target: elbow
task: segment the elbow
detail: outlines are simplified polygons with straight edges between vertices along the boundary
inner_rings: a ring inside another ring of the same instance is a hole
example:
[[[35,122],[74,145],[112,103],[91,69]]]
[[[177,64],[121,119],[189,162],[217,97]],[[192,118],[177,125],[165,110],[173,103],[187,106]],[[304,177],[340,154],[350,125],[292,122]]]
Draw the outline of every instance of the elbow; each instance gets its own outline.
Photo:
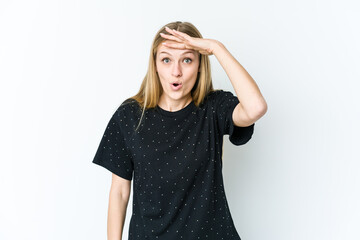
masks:
[[[130,197],[130,192],[126,190],[122,191],[118,191],[110,190],[110,197],[114,197],[116,199],[120,201],[128,202],[128,201]]]
[[[268,107],[266,101],[264,100],[260,105],[259,109],[259,113],[260,117],[264,116],[267,111]]]
[[[264,116],[267,111],[268,107],[267,108],[267,103],[265,101],[261,101],[261,102],[257,104],[253,107],[251,111],[248,112],[248,115],[251,120],[252,118],[252,122],[254,122],[261,118],[263,116]]]

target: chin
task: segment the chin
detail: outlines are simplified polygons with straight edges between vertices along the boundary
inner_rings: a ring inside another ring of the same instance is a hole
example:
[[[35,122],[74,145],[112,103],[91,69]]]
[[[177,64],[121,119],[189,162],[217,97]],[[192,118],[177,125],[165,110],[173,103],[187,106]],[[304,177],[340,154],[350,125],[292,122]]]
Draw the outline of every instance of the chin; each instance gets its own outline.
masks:
[[[182,98],[187,95],[187,94],[181,91],[176,92],[170,91],[171,92],[166,94],[173,98],[179,99]]]

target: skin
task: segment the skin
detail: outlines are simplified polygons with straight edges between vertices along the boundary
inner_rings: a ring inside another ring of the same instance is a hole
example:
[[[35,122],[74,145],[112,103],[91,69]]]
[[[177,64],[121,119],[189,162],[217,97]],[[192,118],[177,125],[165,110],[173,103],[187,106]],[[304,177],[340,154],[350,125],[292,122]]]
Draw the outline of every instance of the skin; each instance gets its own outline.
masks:
[[[195,84],[199,70],[200,56],[198,51],[186,49],[178,49],[170,48],[162,44],[159,45],[156,57],[156,67],[161,84],[163,89],[163,93],[160,97],[158,105],[163,109],[170,111],[176,111],[181,109],[188,105],[192,101],[191,90]],[[175,91],[171,88],[174,81],[181,82],[182,86],[180,90]],[[169,43],[174,42],[167,40],[163,42]]]
[[[164,109],[170,111],[178,111],[191,102],[191,98],[190,91],[195,83],[199,65],[199,53],[209,55],[215,55],[229,78],[234,88],[239,101],[233,112],[233,121],[236,126],[248,126],[252,124],[264,115],[267,110],[267,104],[262,95],[257,85],[253,79],[236,59],[231,54],[221,42],[211,39],[195,38],[191,37],[184,33],[166,28],[166,30],[170,34],[161,34],[166,40],[159,47],[158,53],[164,50],[169,54],[157,55],[156,61],[157,65],[157,69],[164,92],[160,98],[159,106]],[[131,182],[112,173],[112,184],[109,198],[108,231],[108,240],[121,240],[128,201],[130,196]],[[170,83],[177,80],[183,83],[183,88],[177,92],[170,90]],[[182,55],[186,50],[193,50],[194,55],[190,54]],[[190,61],[186,58],[194,58]]]
[[[113,173],[112,174],[112,182],[109,195],[108,213],[107,220],[107,240],[122,240],[122,236],[124,224],[126,216],[126,211],[128,204],[130,195],[131,187],[131,181],[120,177]]]
[[[221,42],[213,39],[208,39],[191,37],[185,33],[177,31],[173,29],[166,28],[166,31],[170,34],[161,34],[162,37],[170,41],[165,43],[164,45],[169,48],[180,49],[191,49],[197,51],[202,54],[213,55],[216,57],[228,76],[233,86],[240,103],[235,108],[232,115],[234,124],[237,126],[248,126],[252,124],[264,115],[267,110],[267,104],[258,87],[254,80],[244,68],[231,54]],[[171,103],[167,103],[169,106]]]

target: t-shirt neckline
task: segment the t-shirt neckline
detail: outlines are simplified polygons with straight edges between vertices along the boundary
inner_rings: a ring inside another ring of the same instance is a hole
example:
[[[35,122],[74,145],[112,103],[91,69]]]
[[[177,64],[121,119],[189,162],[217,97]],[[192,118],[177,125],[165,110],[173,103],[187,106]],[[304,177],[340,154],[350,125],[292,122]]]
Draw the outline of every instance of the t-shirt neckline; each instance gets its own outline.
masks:
[[[183,108],[179,110],[175,111],[169,111],[162,109],[158,104],[156,108],[162,115],[163,115],[171,117],[183,115],[187,113],[188,111],[192,110],[194,105],[194,101],[192,100],[190,103]]]

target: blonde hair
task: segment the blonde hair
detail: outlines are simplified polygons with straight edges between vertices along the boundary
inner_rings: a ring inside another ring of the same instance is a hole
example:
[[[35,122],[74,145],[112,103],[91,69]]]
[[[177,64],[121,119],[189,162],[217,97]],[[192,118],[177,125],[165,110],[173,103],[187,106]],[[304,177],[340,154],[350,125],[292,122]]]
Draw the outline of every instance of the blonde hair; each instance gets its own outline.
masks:
[[[140,124],[146,109],[155,108],[158,104],[161,95],[163,91],[156,69],[156,55],[159,44],[167,39],[161,37],[160,33],[170,34],[165,29],[166,26],[170,28],[187,34],[192,37],[203,38],[201,34],[193,24],[187,22],[175,21],[177,22],[172,22],[165,25],[156,33],[152,43],[148,66],[148,70],[142,82],[140,89],[137,94],[128,99],[135,99],[142,109],[142,114],[138,125],[136,131],[140,125]],[[192,99],[197,107],[201,104],[208,93],[214,91],[212,83],[210,60],[208,55],[199,54],[200,58],[199,68],[200,67],[196,82],[191,92]]]

